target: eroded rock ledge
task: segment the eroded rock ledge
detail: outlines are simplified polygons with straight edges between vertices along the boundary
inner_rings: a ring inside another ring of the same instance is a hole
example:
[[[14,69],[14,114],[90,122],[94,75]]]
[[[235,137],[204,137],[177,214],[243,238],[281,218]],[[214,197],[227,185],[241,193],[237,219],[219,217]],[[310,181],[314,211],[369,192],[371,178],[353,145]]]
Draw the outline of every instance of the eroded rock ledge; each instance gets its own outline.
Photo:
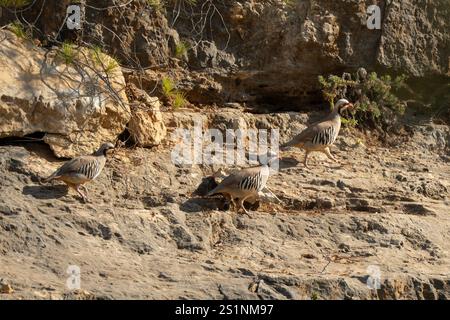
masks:
[[[0,35],[0,102],[0,137],[19,137],[38,132],[45,133],[44,139],[58,157],[71,157],[81,154],[88,154],[97,149],[102,142],[116,140],[118,135],[123,132],[131,116],[125,89],[125,81],[119,66],[108,74],[102,74],[87,48],[75,48],[73,53],[78,60],[76,64],[66,64],[56,50],[50,51],[37,47],[30,41],[17,38],[12,32],[1,30]]]

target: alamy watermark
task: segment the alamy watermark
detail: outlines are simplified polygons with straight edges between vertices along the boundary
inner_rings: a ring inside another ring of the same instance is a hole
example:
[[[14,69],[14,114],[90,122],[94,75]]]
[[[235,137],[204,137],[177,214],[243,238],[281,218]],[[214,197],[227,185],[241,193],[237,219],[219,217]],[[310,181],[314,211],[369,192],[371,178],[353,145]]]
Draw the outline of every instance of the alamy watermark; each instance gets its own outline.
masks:
[[[366,24],[367,28],[371,30],[381,30],[381,8],[377,5],[373,4],[373,5],[368,6],[366,11],[367,15],[367,19]],[[66,24],[68,29],[72,30],[76,29],[77,30],[81,29],[81,13],[82,13],[80,5],[69,5],[67,8],[67,20]],[[2,9],[0,6],[0,18],[2,15]]]
[[[379,290],[381,287],[381,271],[379,266],[377,265],[369,265],[366,270],[369,276],[368,277],[366,281],[366,284],[369,289],[375,290]]]
[[[69,30],[81,30],[81,6],[74,4],[68,6],[66,11],[67,17],[66,25]],[[377,29],[377,30],[381,29],[381,8],[377,5],[371,5],[367,8],[366,12],[368,16],[366,24],[368,29],[372,30]],[[2,17],[2,11],[2,7],[0,7],[0,17]]]
[[[377,5],[370,5],[367,9],[366,13],[368,15],[366,24],[368,29],[373,30],[375,29],[380,30],[381,28],[381,10],[379,6]]]
[[[175,142],[175,145],[171,152],[171,158],[173,163],[178,165],[183,164],[189,165],[196,164],[212,165],[243,166],[262,164],[268,164],[274,170],[278,170],[278,160],[277,156],[279,151],[279,129],[229,129],[221,130],[212,128],[204,131],[202,118],[198,117],[194,119],[194,125],[192,129],[182,128],[177,128],[172,134],[171,140]]]
[[[76,29],[77,30],[81,29],[81,9],[79,5],[69,5],[66,12],[67,14],[67,20],[66,25],[67,23],[67,28],[70,30]]]
[[[69,276],[66,281],[66,285],[67,289],[72,290],[80,290],[81,286],[81,270],[79,266],[75,265],[69,265],[66,271],[66,272]]]

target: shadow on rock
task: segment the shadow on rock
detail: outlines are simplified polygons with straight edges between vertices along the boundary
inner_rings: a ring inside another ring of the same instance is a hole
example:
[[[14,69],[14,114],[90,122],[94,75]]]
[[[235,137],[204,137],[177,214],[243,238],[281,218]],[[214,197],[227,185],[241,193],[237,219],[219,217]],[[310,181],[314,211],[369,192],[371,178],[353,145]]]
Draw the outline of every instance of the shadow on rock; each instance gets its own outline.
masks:
[[[201,182],[191,195],[195,196],[186,201],[180,205],[180,209],[185,212],[191,212],[189,213],[197,212],[201,212],[207,210],[228,210],[228,205],[223,197],[214,197],[206,198],[205,196],[218,185],[213,176],[209,176],[204,178],[203,178]]]
[[[217,197],[218,198],[192,198],[186,201],[180,205],[180,210],[190,213],[199,212],[210,210],[218,210],[225,211],[229,209],[229,205],[227,204],[225,199]]]
[[[47,186],[43,186],[35,185],[33,186],[25,186],[21,192],[25,195],[30,195],[38,199],[53,199],[60,198],[68,194],[68,186],[64,185]]]
[[[207,210],[232,211],[236,210],[232,207],[230,209],[230,205],[227,200],[223,197],[215,197],[213,198],[192,198],[186,201],[180,205],[180,209],[185,212],[192,213],[197,212],[201,212]],[[260,206],[260,202],[256,201],[252,203],[246,201],[244,204],[245,208],[249,210],[256,211]]]
[[[301,162],[292,157],[282,157],[279,161],[279,168],[280,170],[295,167]]]
[[[209,177],[204,177],[201,182],[196,189],[192,194],[198,196],[204,196],[208,194],[208,192],[209,192],[215,188],[218,184],[213,176],[207,176]]]

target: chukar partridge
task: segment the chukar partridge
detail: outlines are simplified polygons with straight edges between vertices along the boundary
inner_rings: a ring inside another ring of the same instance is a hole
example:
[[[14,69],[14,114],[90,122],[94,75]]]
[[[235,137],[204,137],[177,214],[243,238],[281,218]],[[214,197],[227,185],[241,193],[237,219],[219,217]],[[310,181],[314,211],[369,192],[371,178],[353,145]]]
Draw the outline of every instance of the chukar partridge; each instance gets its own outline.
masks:
[[[270,174],[270,169],[268,164],[267,164],[257,166],[234,171],[220,182],[218,186],[208,193],[207,196],[211,196],[215,194],[223,194],[235,206],[237,213],[241,208],[247,215],[248,213],[244,206],[244,200],[255,200],[259,197],[258,193],[265,188]],[[279,158],[272,154],[268,160],[269,163]],[[235,203],[235,199],[237,199],[237,204]]]
[[[85,192],[87,192],[86,188],[83,185],[84,192],[81,191],[81,186],[85,183],[93,180],[99,176],[105,165],[107,150],[114,149],[114,145],[110,143],[104,143],[94,154],[90,155],[81,156],[74,158],[63,165],[51,175],[42,181],[45,182],[49,182],[53,180],[58,180],[62,181],[72,188],[76,190],[85,201],[88,198]]]
[[[308,154],[313,151],[317,151],[325,153],[327,157],[334,161],[337,161],[331,153],[329,147],[333,144],[337,137],[341,126],[341,116],[343,111],[354,106],[347,99],[341,99],[337,101],[331,114],[322,120],[312,124],[288,142],[281,146],[281,150],[284,150],[290,147],[296,147],[304,149],[306,151],[304,161],[305,167],[309,168],[307,162]]]

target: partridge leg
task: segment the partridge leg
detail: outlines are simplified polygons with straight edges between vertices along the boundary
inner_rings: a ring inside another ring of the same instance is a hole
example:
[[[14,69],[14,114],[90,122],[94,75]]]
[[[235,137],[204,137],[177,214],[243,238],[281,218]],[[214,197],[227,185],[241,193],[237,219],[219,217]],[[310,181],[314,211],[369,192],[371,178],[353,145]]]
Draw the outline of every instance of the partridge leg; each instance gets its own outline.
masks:
[[[329,147],[326,147],[323,151],[327,156],[330,159],[335,162],[337,162],[337,160],[331,153]]]
[[[225,203],[229,205],[228,210],[231,210],[232,209],[232,205],[234,205],[234,203],[231,195],[227,193],[223,193],[225,194],[222,194],[225,199]]]
[[[225,199],[226,205],[227,203],[229,205],[229,209],[231,209],[231,200],[232,200],[230,195],[228,194],[223,194],[223,196]]]
[[[76,187],[75,185],[75,190],[79,193],[85,202],[89,199],[88,198],[86,194],[81,191],[81,187],[82,186],[78,185]]]
[[[279,203],[284,203],[270,190],[272,189],[268,189],[270,188],[266,186],[264,189],[268,191]]]
[[[242,206],[243,208],[242,201],[239,197],[237,203],[236,202],[234,207],[237,214],[238,212],[239,214],[239,210],[241,209]]]
[[[245,209],[244,204],[245,198],[239,198],[238,203],[238,211],[242,208],[244,212],[244,214],[247,214],[245,215],[250,216],[249,212]]]
[[[306,151],[304,160],[303,162],[305,167],[309,169],[310,168],[307,163],[308,156],[310,152],[308,151]]]
[[[230,211],[232,207],[236,210],[237,207],[235,202],[233,198],[230,196],[229,201],[230,207]]]

